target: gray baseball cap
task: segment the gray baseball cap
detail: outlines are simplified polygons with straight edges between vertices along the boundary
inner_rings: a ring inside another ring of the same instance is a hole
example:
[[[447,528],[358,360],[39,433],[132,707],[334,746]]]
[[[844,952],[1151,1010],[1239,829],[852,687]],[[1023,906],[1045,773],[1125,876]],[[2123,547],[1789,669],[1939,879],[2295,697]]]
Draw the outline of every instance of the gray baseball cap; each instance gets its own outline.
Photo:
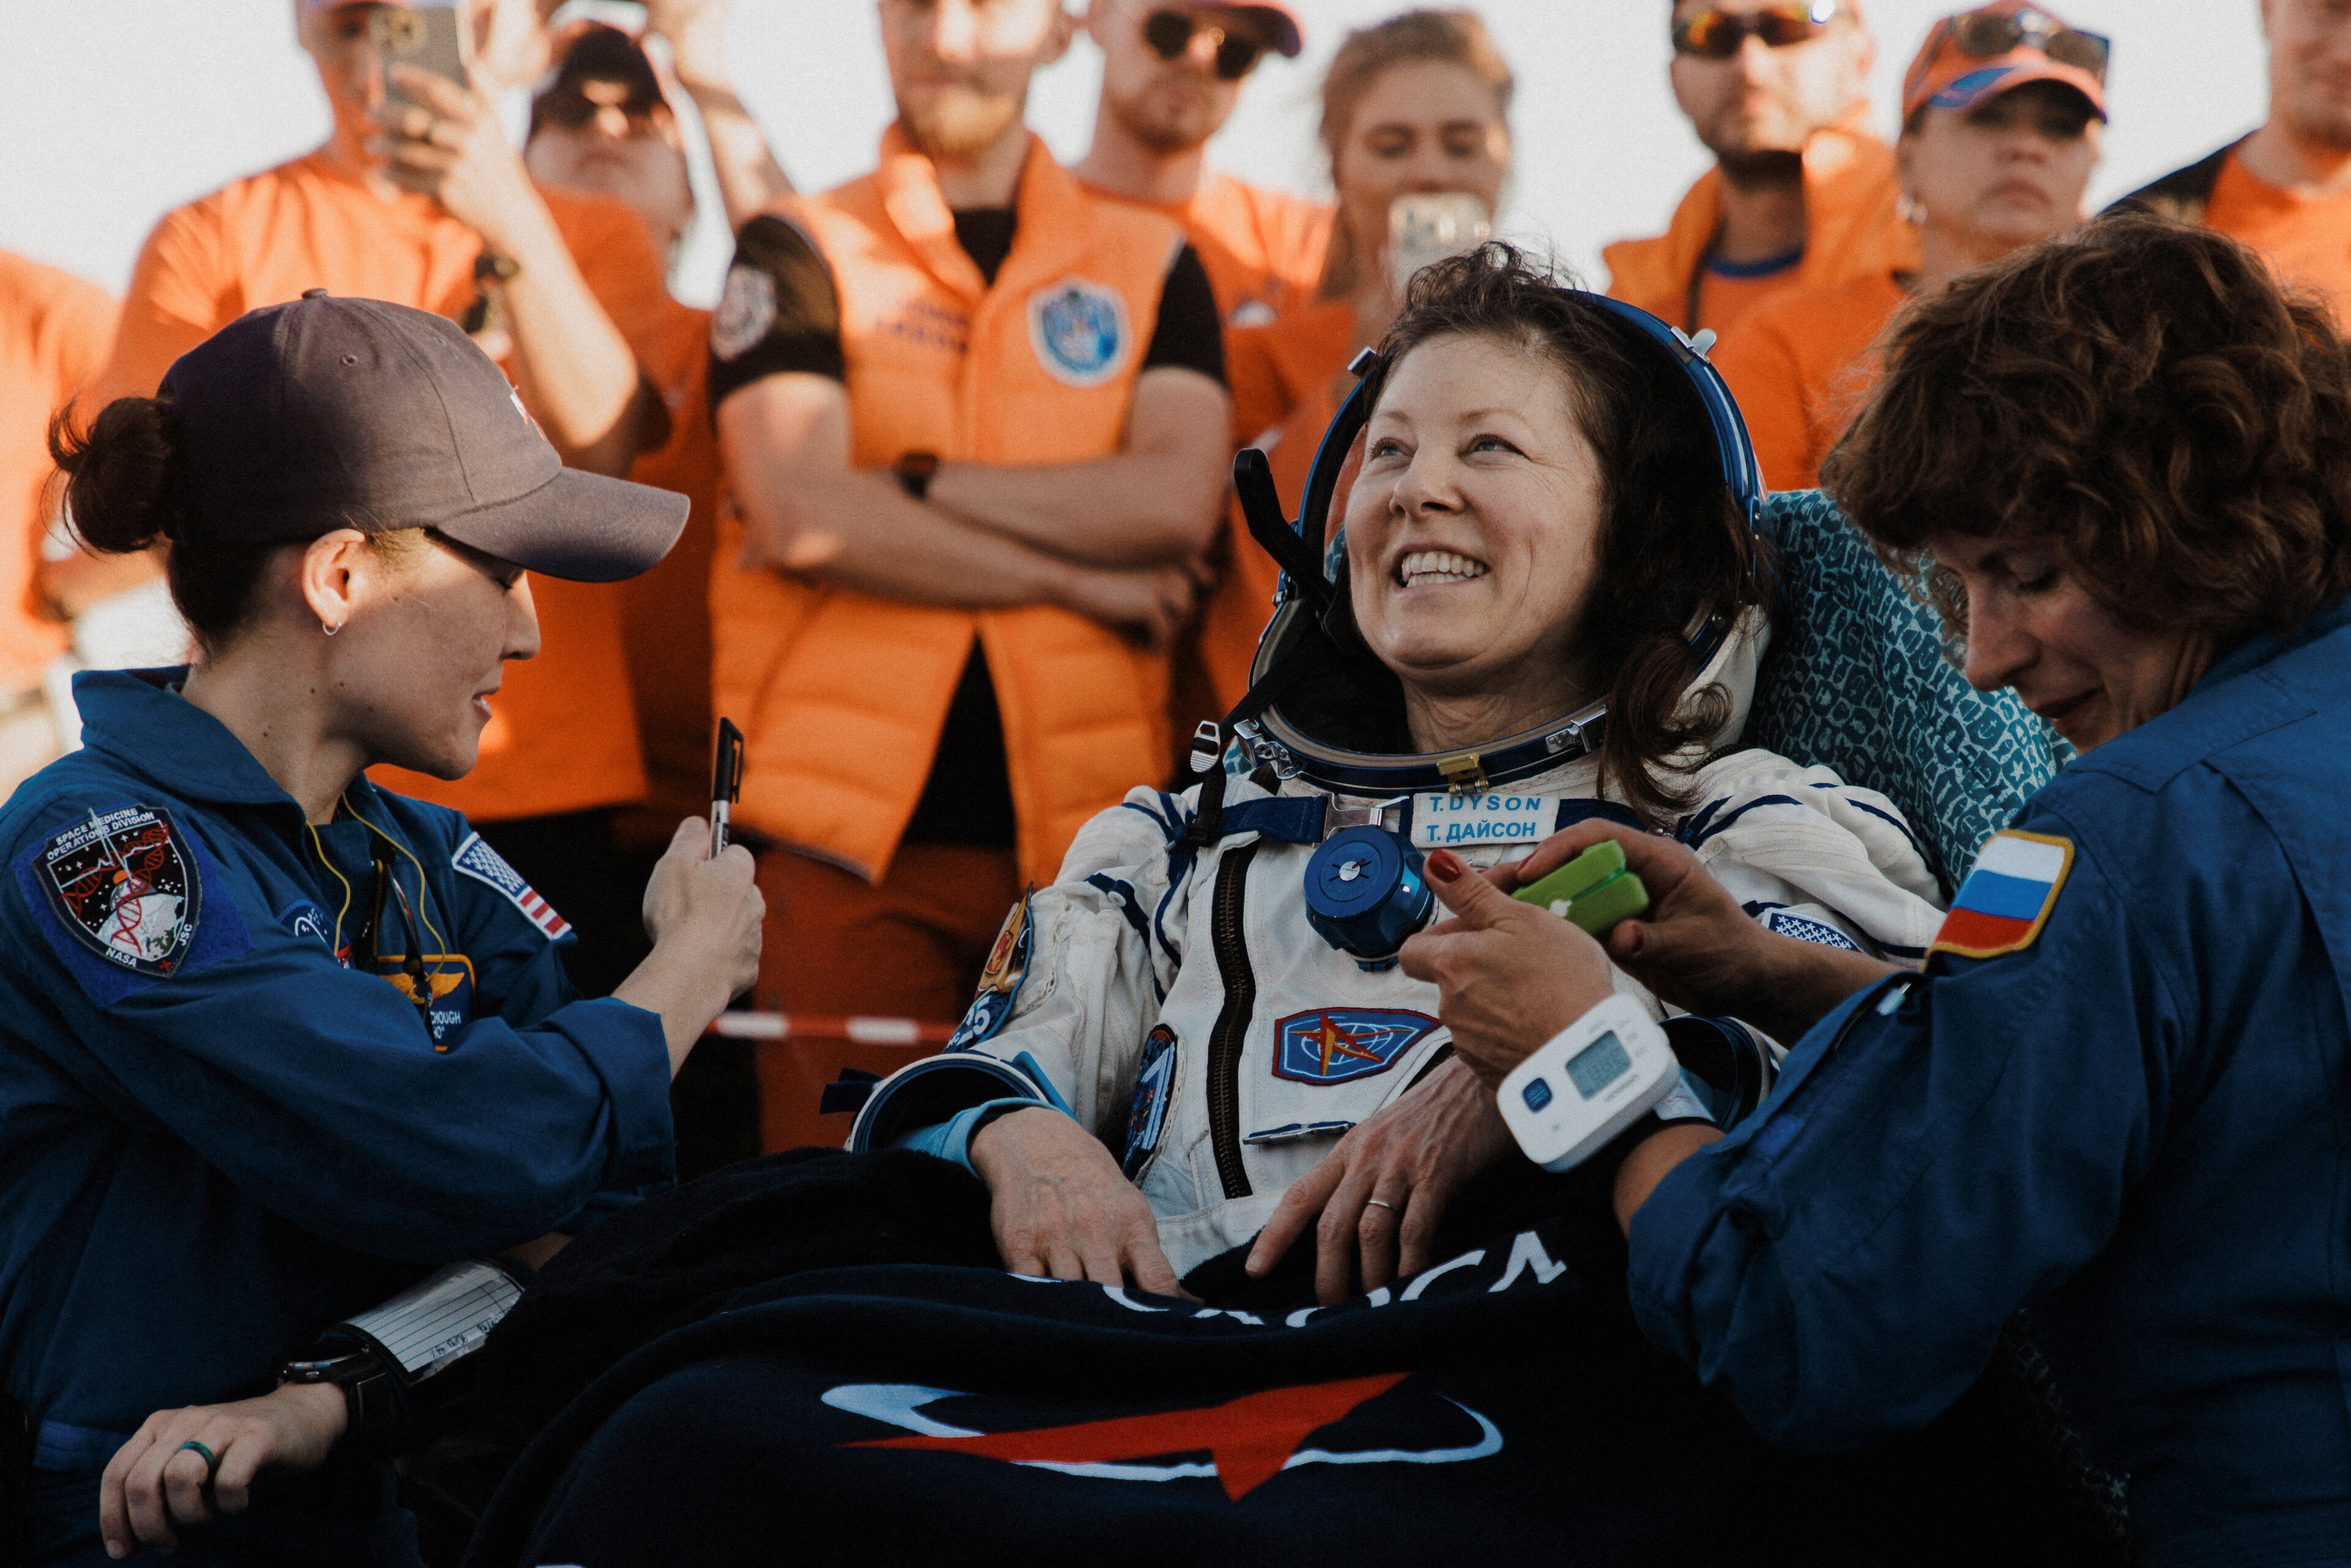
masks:
[[[234,545],[306,540],[345,527],[372,532],[421,526],[535,572],[580,581],[619,581],[658,563],[684,529],[689,501],[678,494],[565,467],[501,371],[453,321],[423,310],[313,289],[298,300],[250,311],[175,361],[158,389],[181,420],[187,506],[178,534]]]

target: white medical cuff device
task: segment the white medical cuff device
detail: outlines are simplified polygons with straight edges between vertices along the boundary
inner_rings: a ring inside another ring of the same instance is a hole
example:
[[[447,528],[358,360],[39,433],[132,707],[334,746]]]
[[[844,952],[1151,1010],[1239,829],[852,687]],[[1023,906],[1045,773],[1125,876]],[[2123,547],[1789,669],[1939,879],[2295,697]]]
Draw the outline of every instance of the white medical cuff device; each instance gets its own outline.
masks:
[[[1531,1160],[1551,1171],[1567,1171],[1592,1156],[1667,1096],[1679,1082],[1680,1066],[1666,1035],[1636,1001],[1620,993],[1598,1004],[1543,1044],[1505,1078],[1499,1091],[1499,1108],[1517,1143]]]

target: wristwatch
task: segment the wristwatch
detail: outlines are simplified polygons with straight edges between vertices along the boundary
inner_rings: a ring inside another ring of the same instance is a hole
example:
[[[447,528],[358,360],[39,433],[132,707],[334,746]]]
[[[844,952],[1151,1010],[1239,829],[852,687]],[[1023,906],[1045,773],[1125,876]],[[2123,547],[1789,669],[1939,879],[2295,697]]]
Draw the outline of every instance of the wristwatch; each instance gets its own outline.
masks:
[[[289,1384],[335,1384],[344,1393],[349,1418],[347,1437],[372,1444],[386,1443],[396,1436],[402,1426],[402,1406],[394,1375],[372,1349],[361,1348],[324,1358],[289,1361],[277,1371],[278,1386]]]
[[[941,461],[937,453],[924,451],[913,451],[902,455],[893,465],[893,471],[901,487],[908,497],[919,502],[926,500],[928,489]]]

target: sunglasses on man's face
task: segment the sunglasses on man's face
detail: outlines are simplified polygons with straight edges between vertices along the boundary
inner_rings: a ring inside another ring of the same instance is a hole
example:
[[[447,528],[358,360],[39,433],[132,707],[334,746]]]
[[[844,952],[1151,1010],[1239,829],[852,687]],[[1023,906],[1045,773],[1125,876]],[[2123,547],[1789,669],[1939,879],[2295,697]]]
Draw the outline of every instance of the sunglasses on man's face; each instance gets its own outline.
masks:
[[[1211,36],[1215,45],[1214,74],[1224,81],[1237,81],[1248,76],[1266,51],[1262,42],[1232,34],[1178,10],[1163,9],[1151,12],[1143,24],[1143,38],[1157,57],[1171,63],[1187,53],[1195,37],[1204,32]]]
[[[550,92],[536,106],[538,119],[561,130],[576,131],[590,124],[607,108],[618,108],[625,119],[630,135],[643,135],[653,127],[663,106],[657,99],[624,99],[602,104],[576,90]]]
[[[1737,55],[1750,34],[1773,49],[1807,42],[1821,36],[1840,10],[1840,0],[1792,0],[1752,12],[1740,13],[1709,7],[1692,12],[1672,26],[1672,43],[1677,53],[1710,59],[1728,59]]]
[[[2006,14],[1981,9],[1949,19],[1949,33],[1958,50],[1974,58],[1993,58],[2022,47],[2037,49],[2053,61],[2083,69],[2103,83],[2110,53],[2110,40],[2104,36],[2076,30],[2035,9]]]

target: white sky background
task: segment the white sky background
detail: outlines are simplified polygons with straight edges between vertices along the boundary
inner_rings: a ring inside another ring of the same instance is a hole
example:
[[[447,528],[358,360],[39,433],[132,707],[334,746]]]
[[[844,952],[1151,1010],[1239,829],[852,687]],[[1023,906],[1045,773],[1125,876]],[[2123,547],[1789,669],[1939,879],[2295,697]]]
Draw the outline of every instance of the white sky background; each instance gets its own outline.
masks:
[[[322,141],[328,113],[308,58],[294,43],[288,0],[0,0],[14,41],[0,56],[0,246],[73,270],[120,291],[152,223],[171,207]],[[1480,7],[1518,77],[1516,176],[1500,231],[1554,252],[1597,285],[1599,246],[1614,238],[1659,232],[1684,188],[1708,161],[1669,98],[1665,0],[1490,0]],[[2257,124],[2266,109],[2264,54],[2255,0],[2064,0],[2067,19],[2115,37],[2105,162],[2090,190],[2094,207],[2208,152]],[[865,171],[892,110],[872,5],[862,0],[733,0],[732,52],[737,85],[795,181],[820,189]],[[1256,183],[1327,194],[1314,130],[1320,71],[1344,31],[1400,10],[1395,0],[1292,0],[1309,37],[1301,60],[1267,59],[1211,151],[1211,163]],[[1089,142],[1099,57],[1082,37],[1065,61],[1040,74],[1032,89],[1029,121],[1064,160],[1080,157]],[[1932,20],[1966,0],[1867,0],[1866,14],[1880,46],[1873,98],[1883,131],[1893,135],[1901,75]],[[704,214],[674,280],[680,297],[706,304],[725,267],[729,246],[705,177]]]

